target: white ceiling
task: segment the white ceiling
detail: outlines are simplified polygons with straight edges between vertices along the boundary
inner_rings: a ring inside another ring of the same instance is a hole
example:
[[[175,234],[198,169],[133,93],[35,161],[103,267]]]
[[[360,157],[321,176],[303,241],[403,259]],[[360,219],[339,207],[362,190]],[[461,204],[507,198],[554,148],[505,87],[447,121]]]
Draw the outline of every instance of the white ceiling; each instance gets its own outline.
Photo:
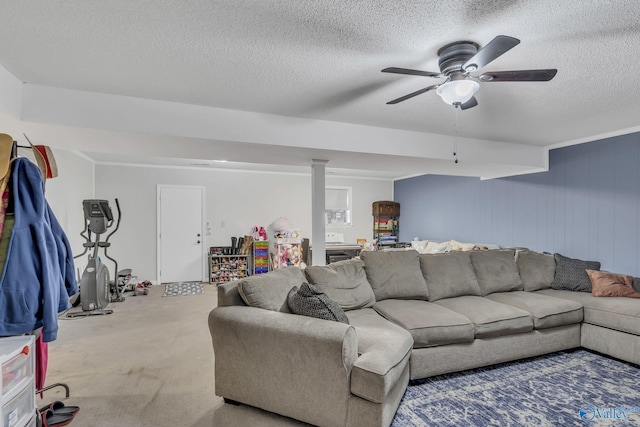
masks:
[[[19,99],[13,106],[1,105],[16,122],[4,127],[27,130],[41,143],[80,150],[97,161],[184,165],[224,157],[242,168],[273,168],[251,164],[287,165],[299,171],[313,158],[330,159],[328,166],[340,173],[390,178],[423,173],[444,173],[491,177],[545,169],[546,149],[640,128],[640,86],[634,76],[640,54],[640,3],[635,0],[492,0],[339,1],[235,0],[118,0],[0,1],[0,65],[22,84]],[[479,71],[558,68],[558,74],[551,82],[521,82],[481,83],[477,107],[461,112],[446,104],[434,93],[427,93],[393,106],[385,102],[440,81],[430,78],[381,73],[380,69],[391,66],[438,71],[437,50],[455,40],[472,40],[483,46],[500,34],[517,37],[522,43]],[[269,122],[267,134],[240,129],[222,131],[231,115],[239,120],[237,127],[252,127],[257,122]],[[202,148],[186,155],[176,148],[186,139]],[[197,132],[190,119],[195,112],[211,119],[207,130],[203,119]],[[157,149],[135,149],[147,143],[150,135],[164,141]],[[454,121],[461,163],[453,165]],[[128,138],[125,145],[111,148],[113,136]],[[79,140],[92,129],[105,137]],[[424,148],[414,146],[422,137]],[[174,111],[175,120],[165,111]]]

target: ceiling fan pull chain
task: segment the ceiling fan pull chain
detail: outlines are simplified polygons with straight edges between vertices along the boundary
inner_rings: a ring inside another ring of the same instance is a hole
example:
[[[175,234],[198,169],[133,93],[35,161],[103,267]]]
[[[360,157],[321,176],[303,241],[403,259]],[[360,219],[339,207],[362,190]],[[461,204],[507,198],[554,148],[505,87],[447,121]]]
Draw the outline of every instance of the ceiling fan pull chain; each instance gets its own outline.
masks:
[[[457,128],[458,108],[454,108],[454,130],[453,153],[454,163],[458,164],[457,150],[458,152],[457,145],[457,139],[458,133]]]

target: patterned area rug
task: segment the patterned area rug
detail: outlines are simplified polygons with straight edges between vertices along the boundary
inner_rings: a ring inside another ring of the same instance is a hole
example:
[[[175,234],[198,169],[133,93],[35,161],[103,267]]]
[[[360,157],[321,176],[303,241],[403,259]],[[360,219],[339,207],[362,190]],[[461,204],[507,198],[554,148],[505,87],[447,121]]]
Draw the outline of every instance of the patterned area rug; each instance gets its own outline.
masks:
[[[172,283],[166,285],[164,294],[162,295],[163,297],[170,296],[193,295],[200,294],[204,294],[204,290],[202,282],[180,282],[178,283]]]
[[[520,361],[430,378],[424,384],[408,387],[393,421],[392,427],[423,426],[585,426],[640,426],[640,370],[637,366],[608,358],[585,350],[576,350],[556,353]]]

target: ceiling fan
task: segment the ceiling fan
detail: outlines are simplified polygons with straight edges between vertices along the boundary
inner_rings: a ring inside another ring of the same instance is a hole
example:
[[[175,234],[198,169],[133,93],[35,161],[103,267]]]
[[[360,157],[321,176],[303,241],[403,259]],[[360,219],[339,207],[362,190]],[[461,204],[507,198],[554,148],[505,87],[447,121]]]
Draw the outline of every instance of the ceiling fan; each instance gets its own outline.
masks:
[[[485,66],[520,43],[518,39],[503,35],[499,35],[480,50],[477,43],[470,41],[459,41],[445,45],[438,50],[440,72],[435,72],[416,70],[394,67],[385,68],[381,72],[412,75],[436,78],[446,78],[444,82],[427,87],[388,102],[386,104],[396,104],[421,94],[435,89],[437,93],[446,103],[464,110],[479,105],[474,95],[479,88],[479,82],[537,81],[550,81],[556,74],[558,69],[548,69],[487,72],[476,77],[471,75],[471,73]]]

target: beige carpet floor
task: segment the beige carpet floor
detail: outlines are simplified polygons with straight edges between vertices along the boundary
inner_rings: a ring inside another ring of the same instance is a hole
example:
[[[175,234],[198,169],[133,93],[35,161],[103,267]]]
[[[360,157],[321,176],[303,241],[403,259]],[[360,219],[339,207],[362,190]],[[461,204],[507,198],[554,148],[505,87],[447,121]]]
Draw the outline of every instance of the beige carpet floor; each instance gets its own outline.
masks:
[[[49,360],[46,386],[62,381],[70,386],[71,394],[67,400],[61,387],[45,392],[44,399],[38,401],[39,407],[55,400],[62,400],[68,405],[78,405],[81,409],[70,426],[97,427],[187,427],[299,426],[303,425],[295,421],[243,405],[237,407],[223,403],[222,398],[215,396],[213,367],[214,357],[207,322],[208,313],[217,303],[216,287],[206,284],[205,294],[184,296],[162,297],[164,286],[152,286],[148,296],[134,296],[127,292],[125,302],[109,304],[114,311],[111,315],[59,320],[58,339],[49,345]]]

